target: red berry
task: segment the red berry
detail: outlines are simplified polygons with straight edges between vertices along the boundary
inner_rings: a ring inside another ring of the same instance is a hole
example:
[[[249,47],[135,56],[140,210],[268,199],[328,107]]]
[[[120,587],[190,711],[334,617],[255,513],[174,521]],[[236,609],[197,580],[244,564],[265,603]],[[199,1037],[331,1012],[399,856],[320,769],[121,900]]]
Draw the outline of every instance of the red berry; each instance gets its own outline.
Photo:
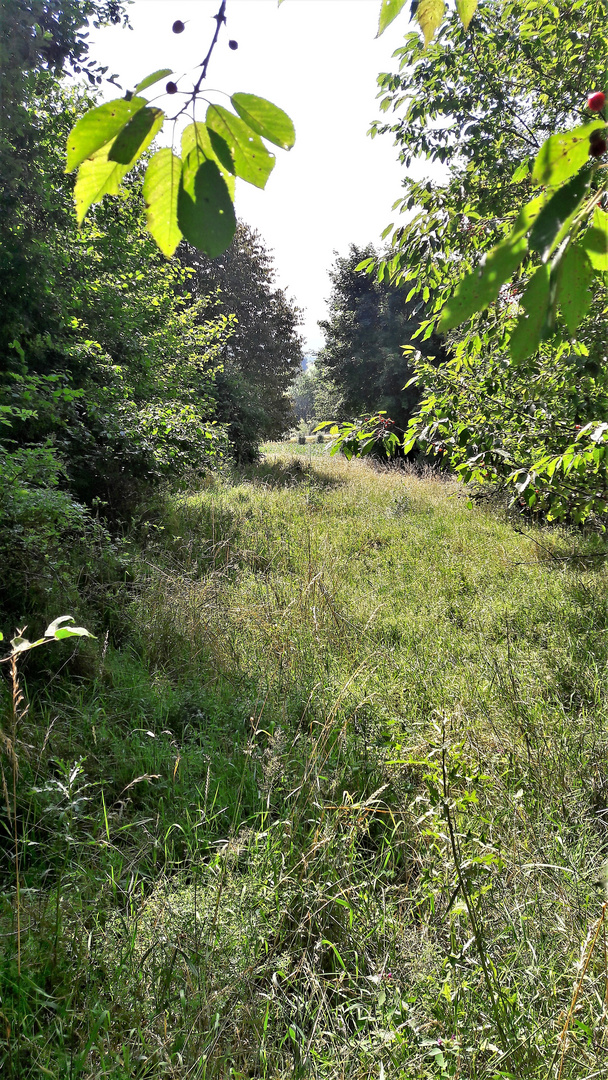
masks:
[[[178,89],[177,84],[171,81],[166,84],[166,93],[170,95],[177,93]]]
[[[173,33],[178,34],[182,33],[185,28],[185,24],[181,20],[177,20],[172,24],[172,29]]]
[[[602,133],[598,131],[599,132],[593,132],[590,138],[589,151],[589,155],[596,158],[600,157],[607,152],[607,143],[606,138],[603,137]]]
[[[606,102],[606,97],[605,93],[601,91],[597,91],[590,95],[587,102],[587,108],[592,111],[597,112],[602,110]]]
[[[229,43],[229,48],[234,51],[238,49],[238,43],[235,39],[230,39],[228,45]]]

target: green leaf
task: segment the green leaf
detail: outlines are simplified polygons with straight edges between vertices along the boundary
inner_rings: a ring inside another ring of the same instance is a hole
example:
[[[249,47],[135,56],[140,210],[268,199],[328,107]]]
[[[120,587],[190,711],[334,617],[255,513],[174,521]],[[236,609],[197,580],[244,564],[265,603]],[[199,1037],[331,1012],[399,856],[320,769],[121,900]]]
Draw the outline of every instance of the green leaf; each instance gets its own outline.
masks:
[[[596,121],[565,133],[558,133],[549,137],[541,148],[536,158],[532,174],[533,181],[538,184],[557,186],[575,174],[587,160],[589,156],[589,138],[592,133],[602,127]]]
[[[593,278],[593,268],[585,251],[578,245],[572,244],[568,248],[561,262],[559,283],[557,291],[557,300],[560,305],[569,332],[572,336],[590,307],[592,296],[589,286]]]
[[[184,164],[178,198],[178,224],[185,238],[196,247],[205,252],[212,258],[222,253],[230,245],[236,226],[234,210],[227,186],[215,162],[208,159],[199,164],[196,148]],[[196,172],[191,164],[191,158],[196,165]]]
[[[541,341],[546,319],[549,300],[550,284],[550,267],[546,264],[542,264],[536,271],[527,286],[521,301],[525,314],[521,315],[510,339],[510,351],[512,359],[517,363],[522,361],[532,355],[536,350]]]
[[[530,171],[529,160],[527,159],[519,165],[511,178],[511,183],[516,184],[520,182],[528,176]]]
[[[227,171],[217,157],[211,143],[210,132],[204,123],[194,123],[187,126],[182,134],[181,146],[183,161],[187,159],[193,150],[197,151],[199,165],[205,160],[215,161],[225,182],[232,199],[234,199],[235,186],[234,165],[231,154],[232,171]]]
[[[591,266],[600,273],[608,272],[608,213],[597,207],[594,214],[592,226],[583,234],[580,245],[587,255]]]
[[[377,36],[378,38],[402,10],[408,0],[382,0],[379,21]]]
[[[225,170],[234,175],[235,172],[234,163],[229,147],[224,138],[211,128],[208,128],[209,140],[215,156],[221,164]]]
[[[270,154],[260,139],[244,121],[221,106],[209,105],[206,117],[206,126],[217,132],[227,143],[234,162],[235,171],[237,176],[259,188],[264,188],[275,163],[274,155]]]
[[[101,200],[105,194],[118,195],[121,181],[154,138],[163,121],[163,113],[159,110],[153,110],[158,114],[153,124],[139,145],[135,154],[128,163],[123,163],[111,160],[109,156],[114,144],[110,143],[82,162],[79,169],[74,191],[77,221],[81,223],[91,205]]]
[[[466,31],[467,30],[478,4],[478,0],[456,0],[456,7],[462,23]]]
[[[168,258],[172,256],[182,237],[177,220],[177,212],[178,194],[182,170],[182,161],[168,147],[160,150],[153,156],[148,164],[143,185],[143,195],[145,203],[148,229],[162,252]]]
[[[530,248],[540,254],[543,262],[547,261],[563,229],[576,212],[589,187],[591,174],[588,170],[578,174],[557,190],[543,207],[536,220],[530,234]]]
[[[501,286],[510,277],[520,264],[527,250],[527,242],[525,236],[520,235],[514,239],[510,237],[491,251],[475,270],[462,279],[454,294],[446,303],[437,330],[442,333],[458,325],[485,308],[497,298]]]
[[[416,19],[423,33],[426,47],[432,40],[435,33],[442,21],[445,11],[445,4],[444,0],[420,0],[416,12]]]
[[[275,145],[283,149],[289,150],[295,144],[295,129],[290,117],[282,110],[267,100],[250,94],[242,93],[236,93],[231,98],[232,105],[239,117],[255,132]]]
[[[61,640],[70,637],[95,637],[89,631],[82,627],[68,626],[61,624],[72,623],[76,620],[71,616],[61,616],[54,620],[47,628],[44,635],[45,639]],[[42,642],[36,642],[37,645]]]
[[[144,98],[134,97],[130,100],[118,99],[92,109],[80,118],[69,134],[67,142],[67,159],[66,172],[71,172],[85,160],[112,141],[115,137],[134,115],[148,103]]]
[[[135,87],[134,93],[137,94],[157,82],[174,73],[171,69],[160,69],[146,77]]]
[[[164,120],[164,111],[154,107],[140,109],[136,114],[119,133],[112,144],[111,149],[108,155],[108,160],[124,164],[134,163],[161,128]]]

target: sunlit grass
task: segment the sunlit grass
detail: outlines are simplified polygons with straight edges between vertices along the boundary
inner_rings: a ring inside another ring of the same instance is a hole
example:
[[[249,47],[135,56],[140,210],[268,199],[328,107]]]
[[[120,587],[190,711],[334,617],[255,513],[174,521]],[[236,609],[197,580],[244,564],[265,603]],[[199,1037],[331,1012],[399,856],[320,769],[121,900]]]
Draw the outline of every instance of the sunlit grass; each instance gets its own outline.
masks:
[[[601,915],[606,812],[607,573],[601,540],[576,533],[529,526],[500,507],[470,506],[460,486],[429,470],[382,470],[330,457],[325,446],[267,445],[263,462],[230,476],[211,477],[197,491],[167,495],[131,599],[131,651],[110,649],[94,688],[37,707],[56,720],[48,741],[54,754],[82,745],[84,776],[106,800],[71,837],[71,877],[58,907],[81,912],[66,936],[59,970],[42,985],[74,986],[63,1024],[78,1010],[75,1040],[85,1077],[368,1077],[431,1078],[548,1077],[564,1047],[563,1078],[601,1076],[605,1054],[603,937],[597,936],[565,1042],[560,1043],[582,946]],[[57,1072],[67,1034],[42,1041],[30,1018],[22,1060]],[[30,937],[31,969],[46,971],[42,939]],[[53,906],[53,885],[40,889],[40,929]]]

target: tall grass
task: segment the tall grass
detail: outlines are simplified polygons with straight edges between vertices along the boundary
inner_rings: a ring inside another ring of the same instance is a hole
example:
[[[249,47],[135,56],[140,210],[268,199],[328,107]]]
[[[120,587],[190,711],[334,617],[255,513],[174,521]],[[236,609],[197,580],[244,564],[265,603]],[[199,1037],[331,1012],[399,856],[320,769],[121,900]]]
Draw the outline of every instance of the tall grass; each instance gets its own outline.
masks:
[[[588,1078],[605,1075],[608,979],[603,874],[606,857],[607,572],[600,539],[524,525],[499,507],[468,509],[459,488],[433,472],[385,471],[328,458],[319,445],[268,448],[264,463],[165,499],[138,557],[139,577],[128,598],[129,639],[91,658],[87,679],[56,681],[34,695],[23,727],[20,762],[22,973],[15,976],[15,896],[7,841],[1,917],[7,948],[0,1005],[6,1075],[108,1077],[353,1077]]]

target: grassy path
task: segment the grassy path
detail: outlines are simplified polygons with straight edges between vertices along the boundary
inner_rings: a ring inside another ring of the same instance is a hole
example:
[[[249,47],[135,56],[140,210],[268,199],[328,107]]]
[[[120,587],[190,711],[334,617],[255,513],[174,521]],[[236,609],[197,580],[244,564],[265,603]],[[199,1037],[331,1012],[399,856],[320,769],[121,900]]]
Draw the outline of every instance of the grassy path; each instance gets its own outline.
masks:
[[[86,859],[75,858],[64,910],[82,906],[81,926],[93,939],[74,1004],[81,1019],[74,1029],[84,1077],[178,1077],[477,1078],[562,1076],[578,1080],[605,1075],[606,1043],[604,932],[591,939],[602,913],[607,807],[607,572],[599,541],[560,531],[518,526],[499,510],[468,509],[460,488],[434,476],[374,471],[363,463],[335,461],[314,446],[268,446],[264,462],[230,480],[213,478],[196,493],[167,497],[159,540],[142,555],[140,584],[131,613],[138,647],[107,654],[105,682],[81,697],[78,723],[54,701],[58,732],[69,722],[71,745],[89,732],[84,768],[111,808],[96,836],[94,899],[85,888]],[[63,951],[63,979],[74,978],[72,956],[86,956],[77,929]],[[566,1022],[582,953],[592,947],[574,1013]],[[45,1066],[55,1070],[59,1052],[49,1047]],[[94,1010],[108,1014],[91,1037]],[[90,749],[91,718],[103,708]]]

